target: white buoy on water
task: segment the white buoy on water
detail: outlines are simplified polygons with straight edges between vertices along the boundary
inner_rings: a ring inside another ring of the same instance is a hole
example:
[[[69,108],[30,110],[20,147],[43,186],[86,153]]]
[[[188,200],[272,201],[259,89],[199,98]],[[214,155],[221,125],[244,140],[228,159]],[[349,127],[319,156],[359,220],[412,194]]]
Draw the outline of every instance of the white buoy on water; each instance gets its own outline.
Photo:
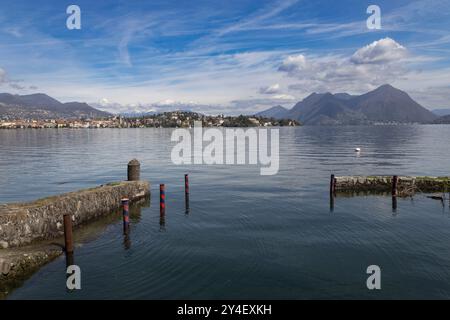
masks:
[[[359,148],[355,148],[354,152],[355,151],[356,152],[360,152],[362,150]]]

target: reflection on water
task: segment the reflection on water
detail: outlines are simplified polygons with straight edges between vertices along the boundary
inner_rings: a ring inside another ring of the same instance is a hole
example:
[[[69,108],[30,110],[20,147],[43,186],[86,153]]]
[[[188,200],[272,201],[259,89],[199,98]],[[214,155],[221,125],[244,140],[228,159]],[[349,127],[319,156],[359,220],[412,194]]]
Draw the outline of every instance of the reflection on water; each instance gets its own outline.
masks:
[[[81,268],[83,289],[66,296],[65,287],[65,262],[62,258],[44,267],[8,298],[14,299],[25,298],[95,298],[138,299],[293,298],[450,298],[450,208],[419,194],[412,200],[408,198],[392,198],[390,194],[329,197],[329,175],[449,175],[450,148],[446,147],[450,126],[353,126],[349,127],[309,127],[280,129],[280,170],[277,176],[260,176],[256,166],[174,166],[170,160],[170,129],[90,130],[0,130],[0,191],[0,202],[21,201],[97,185],[126,178],[126,165],[131,158],[139,158],[142,168],[141,177],[151,180],[154,205],[130,209],[130,233],[124,236],[121,210],[74,232],[76,263]],[[366,289],[367,265],[378,264],[382,271],[382,291],[370,291]],[[158,205],[159,186],[166,184],[167,206],[163,215]],[[184,176],[188,172],[190,179],[190,193],[186,196]],[[355,146],[362,148],[359,156],[354,153]]]

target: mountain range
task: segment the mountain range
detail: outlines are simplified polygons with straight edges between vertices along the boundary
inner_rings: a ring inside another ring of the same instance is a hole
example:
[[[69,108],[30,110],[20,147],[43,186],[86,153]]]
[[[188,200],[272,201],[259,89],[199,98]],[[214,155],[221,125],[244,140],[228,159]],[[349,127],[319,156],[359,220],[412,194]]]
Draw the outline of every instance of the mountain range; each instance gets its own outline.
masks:
[[[42,93],[26,95],[15,95],[7,93],[0,93],[0,118],[23,119],[45,119],[68,118],[98,118],[107,117],[111,115],[110,113],[98,110],[85,103],[75,102],[62,103],[55,99],[47,95]]]
[[[256,114],[258,116],[269,117],[277,119],[292,119],[307,125],[361,124],[382,123],[448,123],[449,117],[438,117],[438,115],[444,115],[448,114],[445,109],[435,110],[436,114],[423,107],[415,101],[405,92],[388,85],[384,85],[372,91],[361,95],[351,95],[347,93],[313,93],[289,109],[279,105]],[[0,93],[0,118],[7,119],[45,119],[68,118],[100,118],[112,116],[106,111],[99,110],[86,103],[74,102],[63,103],[45,94],[41,93],[26,95],[15,95],[7,93]],[[157,112],[151,108],[152,112],[142,113],[147,114]],[[163,109],[169,108],[165,104]]]
[[[450,115],[450,109],[443,108],[441,109],[433,109],[432,112],[436,115],[441,117],[444,116]]]
[[[292,109],[286,109],[280,106],[272,107],[255,115],[259,116],[272,116],[278,119],[284,118],[297,120],[307,125],[362,124],[393,122],[398,123],[430,123],[436,120],[437,116],[416,102],[405,92],[386,84],[370,92],[360,95],[352,95],[345,93],[313,93],[301,101],[294,105]]]

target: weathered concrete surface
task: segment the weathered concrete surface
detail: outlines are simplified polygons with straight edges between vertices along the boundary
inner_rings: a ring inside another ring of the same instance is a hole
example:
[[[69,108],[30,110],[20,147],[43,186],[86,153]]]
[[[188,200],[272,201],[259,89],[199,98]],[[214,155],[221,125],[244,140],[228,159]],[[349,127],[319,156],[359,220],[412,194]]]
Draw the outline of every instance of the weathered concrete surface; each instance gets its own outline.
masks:
[[[63,254],[64,240],[63,236],[58,238],[44,241],[31,245],[0,250],[0,299],[5,299],[10,292],[19,287],[35,272],[41,267],[47,263],[49,263],[59,256]],[[90,221],[74,231],[75,253],[75,262],[77,258],[77,251],[83,244],[94,240],[112,223],[122,220],[122,214],[121,209],[117,209],[96,219]],[[132,202],[130,206],[130,217],[132,222],[140,219],[142,207],[150,207],[150,197],[146,197]]]
[[[0,299],[4,299],[12,289],[16,288],[41,267],[61,255],[63,252],[60,247],[48,245],[43,246],[35,246],[4,250],[0,250]]]
[[[51,239],[63,235],[63,214],[72,214],[73,223],[74,227],[105,214],[109,213],[120,208],[122,198],[126,197],[133,201],[148,197],[150,193],[150,186],[148,182],[140,181],[129,181],[106,184],[98,187],[60,195],[42,199],[32,202],[0,205],[0,250],[7,248],[25,245],[40,240]]]
[[[336,192],[352,192],[369,191],[376,192],[390,192],[392,188],[392,176],[341,176],[336,178]],[[450,191],[450,177],[432,177],[398,176],[398,189],[400,193],[405,190],[409,190],[413,192],[446,192]]]

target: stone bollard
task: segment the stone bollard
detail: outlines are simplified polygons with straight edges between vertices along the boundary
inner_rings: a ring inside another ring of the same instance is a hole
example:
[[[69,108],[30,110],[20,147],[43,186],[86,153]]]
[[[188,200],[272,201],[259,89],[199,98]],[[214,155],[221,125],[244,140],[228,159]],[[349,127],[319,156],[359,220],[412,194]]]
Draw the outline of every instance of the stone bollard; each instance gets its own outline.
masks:
[[[140,179],[140,164],[138,160],[136,159],[132,159],[128,164],[128,181],[139,181]]]

